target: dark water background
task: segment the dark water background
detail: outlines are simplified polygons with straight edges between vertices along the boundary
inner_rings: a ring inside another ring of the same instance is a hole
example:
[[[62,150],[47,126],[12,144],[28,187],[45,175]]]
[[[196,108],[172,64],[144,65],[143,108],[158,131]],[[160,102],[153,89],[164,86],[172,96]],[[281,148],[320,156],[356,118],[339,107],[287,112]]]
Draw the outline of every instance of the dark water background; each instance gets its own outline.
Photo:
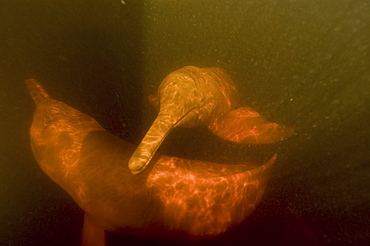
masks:
[[[151,1],[90,0],[86,1],[14,0],[10,1],[0,0],[0,245],[77,245],[82,224],[82,212],[68,195],[48,178],[38,167],[30,150],[28,133],[34,106],[23,83],[24,79],[32,77],[40,80],[52,96],[92,116],[111,132],[130,142],[138,144],[156,115],[147,101],[147,95],[154,92],[162,79],[169,73],[186,65],[222,67],[227,70],[240,89],[242,105],[250,106],[272,121],[296,127],[296,135],[282,143],[265,146],[239,146],[220,141],[201,129],[179,130],[170,135],[161,151],[173,155],[226,162],[232,158],[246,159],[251,158],[262,159],[276,151],[279,156],[263,200],[254,214],[239,227],[227,234],[209,242],[201,242],[195,245],[334,245],[368,245],[370,238],[369,228],[370,194],[370,114],[370,2],[351,0],[295,0],[288,1],[216,0],[178,1],[163,0]],[[111,242],[122,240],[128,245],[152,245],[129,237],[111,238]]]

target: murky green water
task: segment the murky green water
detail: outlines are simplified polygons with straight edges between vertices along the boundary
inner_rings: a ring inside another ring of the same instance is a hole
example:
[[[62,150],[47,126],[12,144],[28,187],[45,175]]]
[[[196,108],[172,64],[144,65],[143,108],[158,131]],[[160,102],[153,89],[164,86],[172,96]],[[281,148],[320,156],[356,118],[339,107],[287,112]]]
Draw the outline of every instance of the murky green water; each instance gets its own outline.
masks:
[[[369,147],[370,58],[370,3],[366,1],[311,1],[254,1],[248,0],[214,1],[172,1],[168,0],[146,1],[38,1],[16,0],[0,4],[0,111],[1,115],[0,128],[0,241],[0,245],[77,245],[82,221],[82,213],[72,200],[39,169],[30,151],[28,131],[34,107],[22,80],[32,77],[40,80],[51,95],[92,116],[111,132],[133,143],[139,142],[154,119],[155,113],[146,97],[155,91],[161,80],[172,71],[187,65],[220,67],[226,69],[235,81],[240,91],[242,105],[251,107],[272,121],[296,127],[296,135],[279,144],[264,146],[242,146],[222,143],[201,129],[179,130],[170,135],[160,150],[171,155],[210,160],[246,159],[251,158],[262,159],[274,152],[278,152],[279,157],[264,199],[252,217],[231,233],[214,241],[202,243],[198,245],[223,245],[227,242],[237,245],[285,245],[363,245],[368,241],[370,188]],[[143,243],[131,238],[124,238],[128,244],[137,245]]]

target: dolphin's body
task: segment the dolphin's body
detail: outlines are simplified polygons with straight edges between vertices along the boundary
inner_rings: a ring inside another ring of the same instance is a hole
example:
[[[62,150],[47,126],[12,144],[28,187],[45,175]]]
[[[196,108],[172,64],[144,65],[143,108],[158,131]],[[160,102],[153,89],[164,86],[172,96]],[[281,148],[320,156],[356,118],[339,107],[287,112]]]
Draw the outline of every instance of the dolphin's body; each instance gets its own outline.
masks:
[[[227,140],[241,143],[254,144],[260,144],[276,142],[292,134],[293,128],[277,125],[279,124],[269,122],[256,112],[251,109],[246,107],[238,108],[238,93],[235,84],[225,71],[219,68],[200,68],[191,66],[187,66],[168,75],[159,86],[157,94],[148,98],[152,102],[159,112],[157,117],[129,161],[129,167],[133,174],[139,174],[144,171],[154,154],[170,131],[175,127],[192,127],[205,126],[216,135]]]
[[[127,234],[151,240],[179,242],[195,240],[214,236],[224,232],[229,228],[236,225],[246,218],[255,208],[264,192],[270,168],[276,159],[276,154],[265,164],[259,167],[251,164],[226,165],[178,158],[155,154],[146,172],[138,176],[133,175],[124,163],[128,163],[129,158],[135,150],[134,146],[107,132],[94,119],[59,101],[52,99],[38,82],[32,79],[26,81],[30,93],[36,104],[36,109],[30,132],[32,151],[39,165],[45,173],[68,193],[85,212],[81,246],[105,246],[105,231]]]

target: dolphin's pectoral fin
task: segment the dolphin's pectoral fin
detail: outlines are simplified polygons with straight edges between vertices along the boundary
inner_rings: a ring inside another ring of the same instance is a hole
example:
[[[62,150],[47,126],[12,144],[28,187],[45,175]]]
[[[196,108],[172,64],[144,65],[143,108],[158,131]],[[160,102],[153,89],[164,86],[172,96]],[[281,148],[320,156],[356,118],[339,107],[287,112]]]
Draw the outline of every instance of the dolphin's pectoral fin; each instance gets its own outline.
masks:
[[[226,140],[246,144],[264,144],[277,142],[291,135],[294,131],[293,127],[277,125],[279,124],[269,122],[258,113],[247,107],[242,107],[223,115],[212,122],[207,128],[214,134]]]
[[[84,217],[84,221],[82,231],[81,242],[81,246],[107,246],[105,234],[105,231],[101,228],[96,226],[85,213]]]

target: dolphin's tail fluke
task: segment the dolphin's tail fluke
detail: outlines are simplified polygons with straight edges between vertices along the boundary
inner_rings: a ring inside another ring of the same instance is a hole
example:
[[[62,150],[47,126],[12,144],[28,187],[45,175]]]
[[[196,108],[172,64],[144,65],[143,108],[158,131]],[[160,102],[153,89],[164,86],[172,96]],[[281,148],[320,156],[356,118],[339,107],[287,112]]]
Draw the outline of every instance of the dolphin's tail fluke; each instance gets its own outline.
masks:
[[[42,100],[46,98],[50,98],[50,97],[43,87],[37,80],[33,79],[27,79],[25,82],[28,88],[30,94],[36,104],[37,104]]]

